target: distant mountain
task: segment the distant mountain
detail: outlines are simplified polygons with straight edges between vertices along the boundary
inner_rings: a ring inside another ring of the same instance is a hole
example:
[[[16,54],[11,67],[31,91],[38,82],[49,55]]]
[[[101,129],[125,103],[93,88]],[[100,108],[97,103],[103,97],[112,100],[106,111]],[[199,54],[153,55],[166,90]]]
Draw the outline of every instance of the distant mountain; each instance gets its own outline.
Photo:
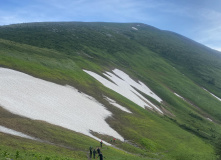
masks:
[[[172,32],[160,30],[142,23],[101,23],[63,22],[40,23],[29,23],[0,26],[0,93],[0,130],[5,127],[36,138],[37,140],[11,136],[5,133],[0,134],[1,139],[4,139],[0,148],[2,158],[34,159],[34,157],[41,159],[85,159],[90,145],[94,147],[100,145],[96,140],[102,140],[109,143],[118,148],[117,150],[106,144],[103,153],[110,159],[156,159],[175,160],[180,159],[185,160],[209,160],[218,158],[219,150],[217,146],[221,132],[221,53],[185,37]],[[75,109],[71,109],[76,97],[82,94],[93,101],[76,102]],[[63,84],[74,88],[66,97],[66,89],[59,91]],[[95,101],[108,110],[107,112],[100,109],[104,116],[99,113],[98,106],[93,105]],[[33,83],[29,80],[20,77],[20,71],[33,78]],[[48,92],[51,82],[57,83],[54,92]],[[94,120],[100,116],[106,119],[100,123]],[[82,113],[89,114],[81,119],[75,118]],[[35,82],[35,78],[45,80],[44,84]],[[96,107],[91,109],[96,112],[90,111],[90,105]],[[84,130],[79,129],[78,126],[84,126]],[[114,137],[121,140],[113,142]],[[41,115],[42,109],[46,111]],[[69,116],[69,121],[64,120]],[[52,111],[53,106],[57,109]],[[19,71],[15,74],[13,70]],[[72,95],[70,99],[68,95]]]

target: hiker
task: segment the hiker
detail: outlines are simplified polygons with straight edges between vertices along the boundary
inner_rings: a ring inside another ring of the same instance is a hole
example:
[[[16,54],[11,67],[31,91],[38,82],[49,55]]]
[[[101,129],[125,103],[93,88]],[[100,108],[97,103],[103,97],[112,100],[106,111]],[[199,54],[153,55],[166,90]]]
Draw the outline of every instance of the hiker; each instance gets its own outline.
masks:
[[[96,150],[94,148],[93,153],[93,158],[95,159],[96,154]]]
[[[100,143],[101,149],[102,147],[102,143],[103,145],[102,139]]]
[[[89,151],[90,149],[90,158],[92,158],[92,149],[93,149],[90,145]]]
[[[103,155],[104,154],[100,153],[97,158],[100,157],[100,160],[104,160],[102,159],[106,157],[103,157]]]
[[[97,153],[100,154],[100,152],[101,154],[100,149],[98,146]]]
[[[115,143],[116,138],[114,138],[113,141]]]

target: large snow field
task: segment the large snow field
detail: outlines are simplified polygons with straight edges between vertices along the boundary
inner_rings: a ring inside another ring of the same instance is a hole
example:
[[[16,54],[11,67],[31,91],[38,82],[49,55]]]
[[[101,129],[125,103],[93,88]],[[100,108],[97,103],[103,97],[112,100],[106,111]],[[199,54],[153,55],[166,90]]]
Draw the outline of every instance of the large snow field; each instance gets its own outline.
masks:
[[[137,82],[130,78],[127,74],[120,70],[114,68],[113,73],[109,72],[106,72],[102,74],[104,75],[111,80],[111,81],[91,71],[85,70],[84,71],[96,79],[100,82],[105,86],[111,89],[125,97],[142,107],[144,108],[147,107],[155,110],[162,114],[164,113],[156,106],[144,97],[138,92],[133,88],[135,88],[140,91],[150,96],[159,102],[162,102],[162,100],[154,93],[143,83],[139,81]]]
[[[17,136],[29,139],[36,140],[38,139],[35,139],[35,138],[22,133],[11,129],[5,127],[0,125],[0,132],[8,134]]]
[[[15,114],[16,114],[36,120],[42,120],[55,125],[61,126],[68,129],[85,134],[98,140],[99,139],[90,134],[90,130],[103,134],[109,135],[121,140],[124,138],[120,135],[107,124],[105,120],[108,117],[112,115],[112,113],[106,109],[103,105],[94,99],[94,98],[87,95],[79,92],[75,88],[68,86],[63,86],[50,82],[42,80],[20,72],[16,71],[10,69],[0,68],[0,106]]]

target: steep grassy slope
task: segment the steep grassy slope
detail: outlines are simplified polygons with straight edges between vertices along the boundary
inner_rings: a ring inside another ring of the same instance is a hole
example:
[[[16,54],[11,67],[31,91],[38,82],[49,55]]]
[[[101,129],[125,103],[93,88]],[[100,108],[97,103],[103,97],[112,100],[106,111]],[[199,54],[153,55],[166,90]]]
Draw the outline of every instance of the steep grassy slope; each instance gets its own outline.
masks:
[[[161,159],[196,159],[215,159],[214,150],[212,146],[221,132],[221,128],[219,124],[207,120],[206,118],[210,118],[219,123],[221,115],[220,101],[219,101],[200,87],[203,86],[220,97],[220,75],[221,69],[220,56],[209,49],[176,34],[158,30],[158,29],[142,24],[73,23],[35,23],[31,24],[22,24],[0,27],[0,66],[21,71],[40,78],[62,84],[69,84],[86,93],[94,97],[100,102],[104,104],[113,114],[113,118],[106,119],[109,124],[126,139],[130,140],[134,145],[126,143],[120,143],[116,146],[137,155],[126,154],[111,148],[103,152],[110,157],[116,157],[113,159],[133,159],[134,155],[138,159],[156,158]],[[125,98],[106,88],[94,79],[81,70],[84,69],[90,70],[100,74],[105,71],[111,71],[114,67],[122,70],[136,80],[140,80],[146,84],[165,101],[161,105],[146,95],[148,99],[159,106],[164,109],[166,114],[162,116],[148,110],[144,110],[135,104]],[[30,120],[19,118],[15,118],[5,110],[0,116],[0,124],[27,133],[58,145],[57,148],[62,148],[61,145],[71,147],[69,148],[64,148],[68,153],[70,148],[76,148],[81,151],[79,154],[73,151],[77,159],[84,159],[86,153],[82,150],[87,150],[91,144],[96,145],[95,141],[89,138],[83,140],[85,136],[68,131],[61,135],[61,129],[42,122],[31,121],[32,127],[29,131],[30,125],[26,125]],[[73,155],[58,153],[55,154],[55,148],[46,144],[40,144],[36,142],[32,146],[35,153],[43,156],[44,158],[48,156],[53,159],[53,155],[74,159]],[[132,115],[122,112],[118,109],[111,107],[102,97],[103,94],[115,100],[132,111]],[[0,135],[5,138],[4,145],[1,146],[3,151],[1,156],[4,156],[4,147],[9,145],[9,149],[15,157],[15,153],[12,148],[18,148],[16,144],[20,142],[20,139],[16,139],[11,142],[7,135]],[[22,146],[28,150],[28,154],[31,154],[28,142]],[[176,96],[173,91],[185,98],[188,102]],[[48,154],[44,152],[44,145],[51,151]],[[22,154],[27,151],[20,148],[18,153]],[[39,132],[45,130],[47,134]],[[138,30],[131,28],[135,26]],[[72,137],[76,137],[73,141]]]
[[[89,23],[71,22],[69,23],[39,23],[19,24],[7,26],[2,26],[0,30],[0,38],[2,38],[36,46],[43,48],[55,49],[69,55],[83,54],[86,53],[89,57],[91,53],[92,55],[101,58],[101,56],[96,53],[98,50],[102,53],[102,58],[105,53],[117,56],[119,52],[123,52],[129,54],[129,55],[137,52],[140,48],[138,44],[144,46],[167,59],[183,73],[200,85],[206,88],[220,97],[221,97],[221,84],[220,80],[221,78],[220,67],[221,69],[220,53],[204,46],[184,37],[174,33],[157,29],[144,24],[128,24],[106,23]],[[121,63],[126,63],[123,58]],[[138,30],[131,28],[135,26]],[[96,52],[92,52],[94,48]]]
[[[179,69],[183,73],[193,80],[198,84],[210,90],[220,97],[221,81],[220,83],[221,74],[220,72],[221,56],[220,52],[210,49],[202,45],[175,33],[164,31],[158,32],[160,31],[152,32],[147,35],[147,28],[146,28],[135,36],[135,40],[151,49],[153,51],[159,54],[163,57],[172,62],[172,65]]]

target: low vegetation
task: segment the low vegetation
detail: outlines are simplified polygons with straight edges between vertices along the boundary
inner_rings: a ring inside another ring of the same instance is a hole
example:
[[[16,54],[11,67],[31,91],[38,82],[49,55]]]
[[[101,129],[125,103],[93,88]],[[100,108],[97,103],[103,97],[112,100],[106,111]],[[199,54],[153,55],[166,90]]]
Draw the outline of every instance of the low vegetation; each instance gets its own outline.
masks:
[[[33,76],[60,84],[68,84],[87,94],[91,95],[106,106],[114,115],[107,119],[108,124],[125,138],[125,142],[116,142],[115,147],[104,146],[103,153],[107,159],[123,160],[146,159],[177,160],[214,160],[218,158],[220,153],[217,143],[221,133],[220,123],[221,119],[221,102],[204,90],[202,86],[220,98],[221,84],[221,56],[215,51],[174,33],[164,31],[142,24],[89,23],[43,23],[21,24],[0,27],[0,66],[24,72]],[[63,160],[87,159],[89,146],[98,147],[99,142],[81,134],[42,122],[28,119],[14,115],[1,108],[0,117],[0,124],[43,140],[43,142],[29,140],[1,133],[0,158],[23,159],[37,159],[47,160],[65,159]],[[105,87],[81,70],[86,69],[100,74],[105,71],[110,71],[116,67],[128,74],[135,80],[141,80],[164,101],[161,105],[146,95],[143,95],[164,110],[165,114],[161,115],[149,110],[145,110],[122,96]],[[111,106],[107,101],[102,98],[104,94],[123,106],[128,108],[133,114],[129,114]],[[97,137],[102,136],[104,140],[108,141],[113,137],[97,134]],[[186,99],[175,96],[174,92]],[[135,26],[138,30],[130,29]],[[212,118],[213,122],[207,120]]]

